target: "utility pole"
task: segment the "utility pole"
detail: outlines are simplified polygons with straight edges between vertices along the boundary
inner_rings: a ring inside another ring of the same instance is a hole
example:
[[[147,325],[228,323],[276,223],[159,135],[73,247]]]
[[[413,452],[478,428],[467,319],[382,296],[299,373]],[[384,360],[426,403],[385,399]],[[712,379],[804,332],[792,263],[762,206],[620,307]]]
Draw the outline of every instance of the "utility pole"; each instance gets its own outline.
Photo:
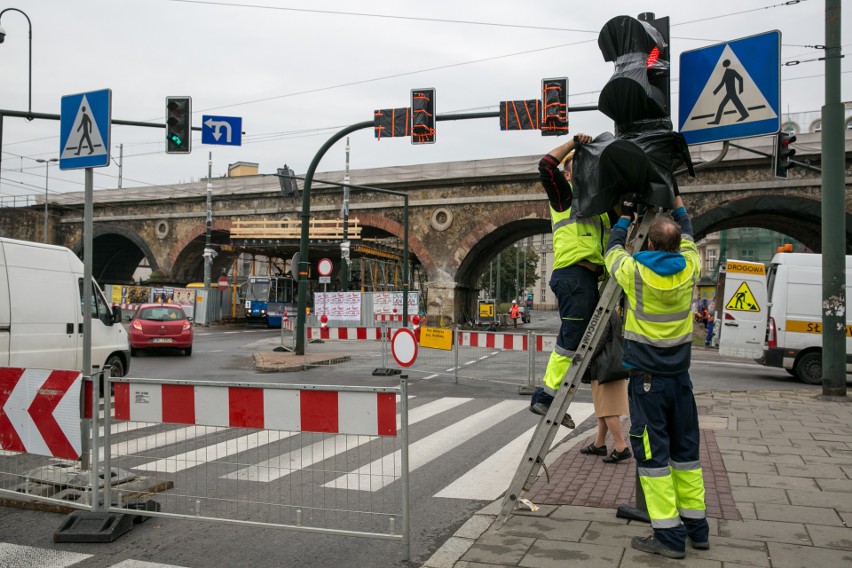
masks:
[[[517,300],[519,293],[520,280],[519,263],[519,250],[518,243],[516,243],[514,248],[515,258],[515,284],[514,288],[515,294],[513,299]]]
[[[212,225],[212,152],[209,152],[208,165],[208,175],[206,189],[206,224],[205,247],[203,254],[204,262],[204,288],[209,291],[211,283],[211,275],[213,255],[213,251],[211,247]]]
[[[349,279],[350,245],[348,238],[348,229],[349,207],[350,190],[349,186],[350,180],[350,149],[349,138],[347,136],[345,150],[345,162],[343,196],[343,205],[341,211],[343,219],[343,239],[341,243],[341,257],[340,280],[341,291],[348,291]]]
[[[844,139],[844,106],[841,102],[841,0],[825,0],[825,104],[822,108],[822,199],[821,203],[822,227],[822,308],[823,349],[822,358],[823,382],[823,396],[847,397],[845,340],[848,300],[845,296],[845,234],[844,180],[845,162]]]
[[[118,181],[118,189],[122,189],[123,167],[123,144],[120,144],[119,147]]]
[[[496,303],[499,304],[501,299],[501,259],[502,251],[497,256],[496,282],[496,289],[495,293],[496,299]]]

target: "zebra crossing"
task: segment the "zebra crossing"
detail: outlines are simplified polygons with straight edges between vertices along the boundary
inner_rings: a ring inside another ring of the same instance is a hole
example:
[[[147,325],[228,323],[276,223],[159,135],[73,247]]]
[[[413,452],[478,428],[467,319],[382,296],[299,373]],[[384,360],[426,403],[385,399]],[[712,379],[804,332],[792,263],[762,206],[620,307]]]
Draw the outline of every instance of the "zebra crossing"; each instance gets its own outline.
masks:
[[[232,437],[223,440],[216,435],[227,434],[227,428],[208,426],[175,427],[169,425],[121,422],[113,425],[110,455],[116,459],[156,455],[156,459],[138,459],[131,467],[126,461],[122,467],[158,475],[181,473],[210,465],[220,460],[233,459],[244,466],[217,476],[221,479],[236,482],[271,483],[371,443],[375,437],[338,435],[317,441],[307,438],[303,446],[297,439],[299,432],[279,431],[231,431]],[[411,433],[409,443],[409,471],[412,476],[462,445],[477,439],[504,421],[527,421],[531,426],[512,439],[504,441],[480,463],[468,463],[455,481],[433,496],[442,498],[488,500],[498,498],[508,485],[535,427],[535,418],[527,412],[528,400],[477,399],[462,397],[418,398],[410,395],[409,425]],[[394,481],[399,470],[401,452],[398,448],[387,455],[380,455],[321,484],[325,488],[376,493]],[[264,458],[252,463],[245,463],[241,456],[252,455],[252,450],[266,447],[277,448],[275,443],[292,438],[288,450],[273,455],[261,454]],[[574,402],[569,410],[578,424],[593,415],[592,404]],[[428,425],[435,432],[419,437],[413,426]],[[570,430],[560,429],[554,447],[571,434]],[[101,460],[106,448],[101,447]]]

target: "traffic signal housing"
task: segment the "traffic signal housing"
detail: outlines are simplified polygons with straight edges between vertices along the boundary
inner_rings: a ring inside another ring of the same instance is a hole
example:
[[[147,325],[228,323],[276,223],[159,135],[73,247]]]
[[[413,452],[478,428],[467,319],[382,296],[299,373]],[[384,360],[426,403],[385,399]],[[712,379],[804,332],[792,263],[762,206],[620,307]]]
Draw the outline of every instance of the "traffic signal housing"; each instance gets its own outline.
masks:
[[[423,144],[434,143],[436,135],[435,125],[436,121],[435,110],[435,89],[415,89],[411,91],[411,112],[412,126],[411,128],[412,144]]]
[[[789,132],[782,130],[776,135],[776,144],[774,156],[774,175],[779,178],[788,178],[788,169],[794,166],[792,159],[796,152],[790,145],[796,141],[796,136]]]
[[[606,23],[598,36],[598,44],[606,62],[615,62],[615,72],[600,92],[598,109],[614,121],[618,130],[623,125],[629,125],[638,121],[670,117],[669,90],[670,73],[668,37],[668,18],[653,20],[653,14],[645,13],[640,16],[647,21],[641,21],[629,16],[617,16]],[[658,24],[666,33],[657,29]]]
[[[569,130],[568,111],[568,78],[563,78],[542,79],[542,111],[543,115],[540,128],[543,136],[557,136],[567,134]]]
[[[285,164],[282,168],[277,168],[277,175],[283,197],[294,196],[298,194],[298,181],[295,176],[294,171]]]
[[[166,153],[171,154],[187,154],[191,152],[191,97],[166,97]]]

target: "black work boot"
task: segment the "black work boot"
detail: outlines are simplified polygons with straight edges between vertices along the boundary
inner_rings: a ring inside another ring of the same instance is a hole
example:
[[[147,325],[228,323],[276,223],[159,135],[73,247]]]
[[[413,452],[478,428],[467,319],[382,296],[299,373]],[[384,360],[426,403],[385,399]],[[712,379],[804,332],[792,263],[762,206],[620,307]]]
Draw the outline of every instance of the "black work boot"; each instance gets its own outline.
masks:
[[[636,549],[647,553],[656,554],[669,558],[678,559],[683,559],[686,555],[685,551],[679,551],[671,548],[657,541],[653,535],[646,537],[633,537],[631,541],[631,546]]]

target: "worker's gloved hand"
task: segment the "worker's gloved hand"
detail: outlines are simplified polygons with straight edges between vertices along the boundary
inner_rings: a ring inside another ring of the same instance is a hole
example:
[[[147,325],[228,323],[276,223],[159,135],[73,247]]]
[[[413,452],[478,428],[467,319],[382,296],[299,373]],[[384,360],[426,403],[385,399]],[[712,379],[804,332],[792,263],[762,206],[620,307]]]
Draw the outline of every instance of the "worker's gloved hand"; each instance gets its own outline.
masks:
[[[621,215],[626,216],[631,218],[631,221],[635,219],[638,204],[638,200],[639,196],[635,193],[631,193],[629,194],[625,194],[621,205]]]

